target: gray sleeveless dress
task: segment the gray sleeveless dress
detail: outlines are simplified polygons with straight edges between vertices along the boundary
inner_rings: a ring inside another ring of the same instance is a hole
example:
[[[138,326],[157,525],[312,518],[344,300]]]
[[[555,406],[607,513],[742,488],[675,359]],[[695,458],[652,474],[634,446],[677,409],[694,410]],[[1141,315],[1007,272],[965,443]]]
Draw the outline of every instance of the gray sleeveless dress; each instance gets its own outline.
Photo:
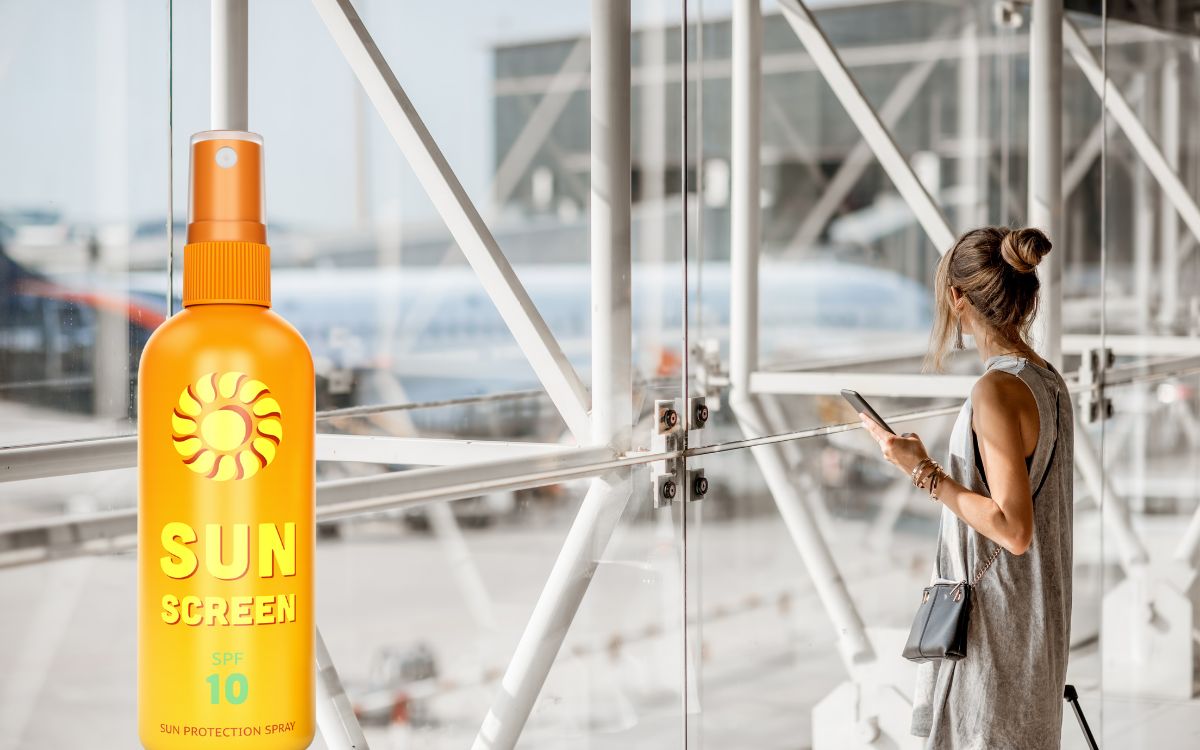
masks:
[[[1071,401],[1062,377],[1049,364],[1046,369],[1013,354],[989,358],[985,370],[1001,370],[1019,377],[1032,391],[1038,408],[1040,433],[1029,466],[1034,509],[1034,538],[1022,557],[1002,552],[974,590],[966,657],[959,661],[937,661],[919,664],[911,733],[928,738],[926,747],[935,750],[1035,750],[1060,748],[1064,682],[1068,658],[1072,583],[1073,418]],[[943,507],[933,579],[969,580],[990,557],[997,546]],[[987,495],[988,489],[977,454],[972,422],[972,405],[969,397],[960,411],[951,436],[948,472],[968,489]]]

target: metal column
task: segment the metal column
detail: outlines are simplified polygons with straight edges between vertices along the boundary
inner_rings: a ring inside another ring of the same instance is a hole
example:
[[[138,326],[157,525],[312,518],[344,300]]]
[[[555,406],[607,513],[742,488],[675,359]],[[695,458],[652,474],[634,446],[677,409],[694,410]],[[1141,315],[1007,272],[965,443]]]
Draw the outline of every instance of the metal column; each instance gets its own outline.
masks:
[[[1036,0],[1032,5],[1030,44],[1028,191],[1028,223],[1044,231],[1056,248],[1038,268],[1042,298],[1034,330],[1035,343],[1045,358],[1061,369],[1062,363],[1061,341],[1062,325],[1062,271],[1066,247],[1063,241],[1062,175],[1063,171],[1062,120],[1063,0]]]
[[[1179,221],[1174,208],[1167,200],[1162,200],[1160,211],[1160,239],[1161,243],[1158,322],[1160,330],[1166,334],[1172,331],[1178,319],[1180,264]],[[1168,49],[1161,76],[1160,109],[1161,147],[1167,166],[1177,174],[1180,168],[1181,124],[1181,96],[1180,59],[1174,50]]]
[[[769,428],[763,410],[750,390],[750,376],[757,367],[758,341],[758,259],[760,247],[760,129],[762,22],[759,0],[740,0],[734,4],[732,28],[732,127],[731,260],[730,403],[742,432],[748,437],[764,434]],[[786,457],[779,445],[755,446],[752,451],[791,536],[811,576],[821,600],[840,636],[839,645],[847,667],[872,659],[874,655],[862,621],[811,512],[792,483]]]
[[[622,452],[630,449],[632,428],[630,173],[630,0],[592,0],[591,98],[592,412],[592,442]],[[509,750],[516,745],[595,571],[631,494],[630,472],[624,468],[596,478],[584,500],[503,677],[499,691],[472,745],[475,750]]]
[[[211,128],[215,130],[248,130],[248,0],[213,0],[211,7]]]
[[[758,338],[758,260],[760,237],[760,143],[762,20],[759,0],[737,0],[734,4],[732,22],[731,190],[730,377],[732,388],[748,394],[750,376],[757,368]]]
[[[211,7],[211,127],[215,130],[248,130],[248,15],[247,0],[213,0]],[[368,747],[357,718],[341,684],[321,634],[318,628],[315,636],[316,706],[318,728],[327,746],[332,750],[364,750]]]

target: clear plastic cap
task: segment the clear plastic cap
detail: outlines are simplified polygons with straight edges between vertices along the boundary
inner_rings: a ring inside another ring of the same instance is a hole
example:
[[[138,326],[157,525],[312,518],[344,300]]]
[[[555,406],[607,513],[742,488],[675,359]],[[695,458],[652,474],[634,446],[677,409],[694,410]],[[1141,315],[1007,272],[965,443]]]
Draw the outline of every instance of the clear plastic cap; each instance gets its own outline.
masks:
[[[223,241],[266,243],[263,150],[262,136],[244,131],[206,131],[194,135],[191,140],[191,177],[189,191],[189,221],[187,231],[187,243]]]

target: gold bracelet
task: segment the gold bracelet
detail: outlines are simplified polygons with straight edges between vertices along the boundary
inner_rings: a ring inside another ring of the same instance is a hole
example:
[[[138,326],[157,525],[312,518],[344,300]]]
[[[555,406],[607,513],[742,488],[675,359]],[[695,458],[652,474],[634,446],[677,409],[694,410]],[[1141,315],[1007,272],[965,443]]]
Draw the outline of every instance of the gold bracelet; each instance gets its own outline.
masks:
[[[923,481],[920,476],[929,465],[936,466],[936,463],[930,458],[926,457],[915,466],[911,473],[911,480],[914,486],[919,488],[923,488]]]
[[[942,478],[948,476],[939,465],[930,480],[929,494],[930,500],[938,503],[937,488]]]
[[[920,474],[917,479],[916,486],[922,489],[926,488],[926,484],[935,473],[941,469],[940,465],[935,460],[930,460],[928,466]]]

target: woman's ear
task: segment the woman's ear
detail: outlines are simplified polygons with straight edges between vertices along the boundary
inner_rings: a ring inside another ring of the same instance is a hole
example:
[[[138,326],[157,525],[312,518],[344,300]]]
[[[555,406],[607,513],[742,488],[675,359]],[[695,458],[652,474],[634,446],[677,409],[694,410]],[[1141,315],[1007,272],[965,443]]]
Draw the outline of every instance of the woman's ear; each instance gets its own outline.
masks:
[[[961,314],[965,306],[966,299],[960,290],[955,287],[950,287],[951,299],[951,306],[957,314]]]

